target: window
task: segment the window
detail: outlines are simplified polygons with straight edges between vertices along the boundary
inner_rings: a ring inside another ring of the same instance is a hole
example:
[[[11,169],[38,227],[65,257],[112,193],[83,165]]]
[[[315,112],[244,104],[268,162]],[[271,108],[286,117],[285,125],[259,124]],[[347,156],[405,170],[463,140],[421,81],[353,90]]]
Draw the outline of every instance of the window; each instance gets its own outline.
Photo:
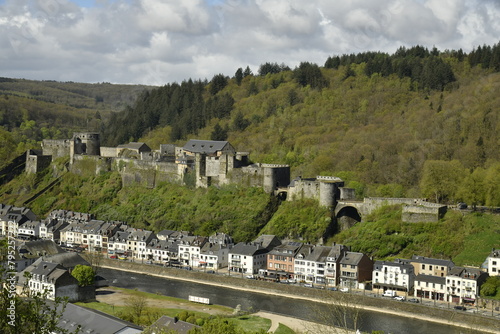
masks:
[[[425,270],[425,264],[422,264],[422,270]]]
[[[432,265],[429,265],[429,270],[432,270]]]

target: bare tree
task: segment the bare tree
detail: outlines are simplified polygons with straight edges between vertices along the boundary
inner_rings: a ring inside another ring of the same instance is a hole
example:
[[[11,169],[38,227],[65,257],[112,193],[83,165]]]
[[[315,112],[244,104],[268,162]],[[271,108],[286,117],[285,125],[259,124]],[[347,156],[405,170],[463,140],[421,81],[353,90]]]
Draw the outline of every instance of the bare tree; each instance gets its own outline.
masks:
[[[125,303],[128,308],[127,310],[129,313],[133,318],[135,323],[141,322],[140,321],[140,319],[147,307],[147,298],[143,295],[133,295],[129,297],[128,297]]]
[[[102,260],[104,257],[102,252],[100,251],[89,251],[85,253],[85,258],[89,263],[94,272],[95,275],[97,275],[99,270],[100,270],[102,262]]]
[[[361,309],[358,304],[354,301],[355,296],[349,293],[333,291],[324,291],[324,298],[322,298],[322,303],[316,303],[315,310],[316,317],[315,321],[319,324],[312,329],[311,332],[322,334],[323,333],[351,333],[358,330],[362,321],[362,316]],[[336,328],[336,330],[332,330],[332,326]],[[325,325],[330,327],[331,328],[325,327]]]

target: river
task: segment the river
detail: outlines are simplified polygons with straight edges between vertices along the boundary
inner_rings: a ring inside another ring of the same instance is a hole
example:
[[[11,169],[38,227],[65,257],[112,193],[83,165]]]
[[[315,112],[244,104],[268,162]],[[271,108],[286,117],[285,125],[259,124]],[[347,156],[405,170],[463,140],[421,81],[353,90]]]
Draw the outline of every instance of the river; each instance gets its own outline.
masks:
[[[180,280],[175,280],[111,269],[101,268],[99,274],[108,280],[110,286],[132,289],[185,299],[187,300],[189,295],[205,298],[209,298],[211,303],[226,306],[233,308],[240,304],[242,310],[267,311],[311,321],[317,321],[318,311],[325,308],[324,304],[303,300],[269,295],[203,284]],[[369,333],[373,330],[381,330],[385,333],[400,334],[446,334],[481,333],[470,328],[467,329],[441,324],[376,312],[363,310],[360,314],[359,326],[361,330]]]

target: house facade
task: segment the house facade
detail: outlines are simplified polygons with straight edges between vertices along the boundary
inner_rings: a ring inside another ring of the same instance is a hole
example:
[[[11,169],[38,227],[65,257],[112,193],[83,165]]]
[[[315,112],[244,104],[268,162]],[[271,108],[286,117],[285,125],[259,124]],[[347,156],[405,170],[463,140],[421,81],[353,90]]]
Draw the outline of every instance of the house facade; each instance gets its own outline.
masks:
[[[487,261],[487,271],[490,276],[500,276],[500,249],[497,249],[493,248],[492,251],[487,258],[486,263]]]
[[[244,274],[248,274],[253,275],[266,268],[266,257],[268,250],[260,245],[253,243],[248,243],[240,242],[230,249],[229,252],[228,266],[230,271]]]
[[[476,301],[480,293],[480,288],[489,276],[488,273],[482,271],[476,268],[462,267],[454,267],[448,274],[446,277],[446,301],[458,304],[475,304]]]
[[[415,277],[414,290],[413,294],[417,297],[423,299],[428,299],[436,301],[445,301],[447,297],[447,292],[446,277],[437,276],[420,274]]]
[[[354,252],[346,252],[344,257],[340,261],[340,281],[339,285],[342,287],[358,289],[364,283],[372,279],[373,261],[369,257],[362,253]]]
[[[442,277],[447,276],[448,272],[454,267],[454,263],[450,260],[437,259],[420,256],[414,255],[410,261],[410,262],[414,267],[415,275],[420,275],[418,274]]]
[[[409,260],[404,260],[398,259],[393,262],[383,261],[375,261],[373,268],[372,279],[373,288],[382,293],[388,290],[393,290],[408,294],[412,294],[413,290],[415,277],[414,268],[409,262]]]

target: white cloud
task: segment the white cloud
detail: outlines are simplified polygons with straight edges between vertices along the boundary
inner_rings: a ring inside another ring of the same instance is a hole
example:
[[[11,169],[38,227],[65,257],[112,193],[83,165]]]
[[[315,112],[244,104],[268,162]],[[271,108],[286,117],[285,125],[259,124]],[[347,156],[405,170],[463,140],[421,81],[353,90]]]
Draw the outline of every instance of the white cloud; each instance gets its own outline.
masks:
[[[367,51],[382,51],[393,52],[401,45],[409,46],[420,44],[430,48],[470,50],[479,45],[497,43],[500,35],[500,7],[498,1],[489,0],[356,0],[337,2],[326,0],[213,0],[129,0],[125,1],[105,0],[86,1],[86,7],[81,7],[81,1],[55,0],[7,0],[0,4],[0,76],[92,82],[102,82],[160,84],[187,79],[209,79],[219,72],[232,76],[238,67],[250,66],[255,73],[263,62],[285,63],[293,68],[302,61],[315,62],[322,66],[329,55]]]

